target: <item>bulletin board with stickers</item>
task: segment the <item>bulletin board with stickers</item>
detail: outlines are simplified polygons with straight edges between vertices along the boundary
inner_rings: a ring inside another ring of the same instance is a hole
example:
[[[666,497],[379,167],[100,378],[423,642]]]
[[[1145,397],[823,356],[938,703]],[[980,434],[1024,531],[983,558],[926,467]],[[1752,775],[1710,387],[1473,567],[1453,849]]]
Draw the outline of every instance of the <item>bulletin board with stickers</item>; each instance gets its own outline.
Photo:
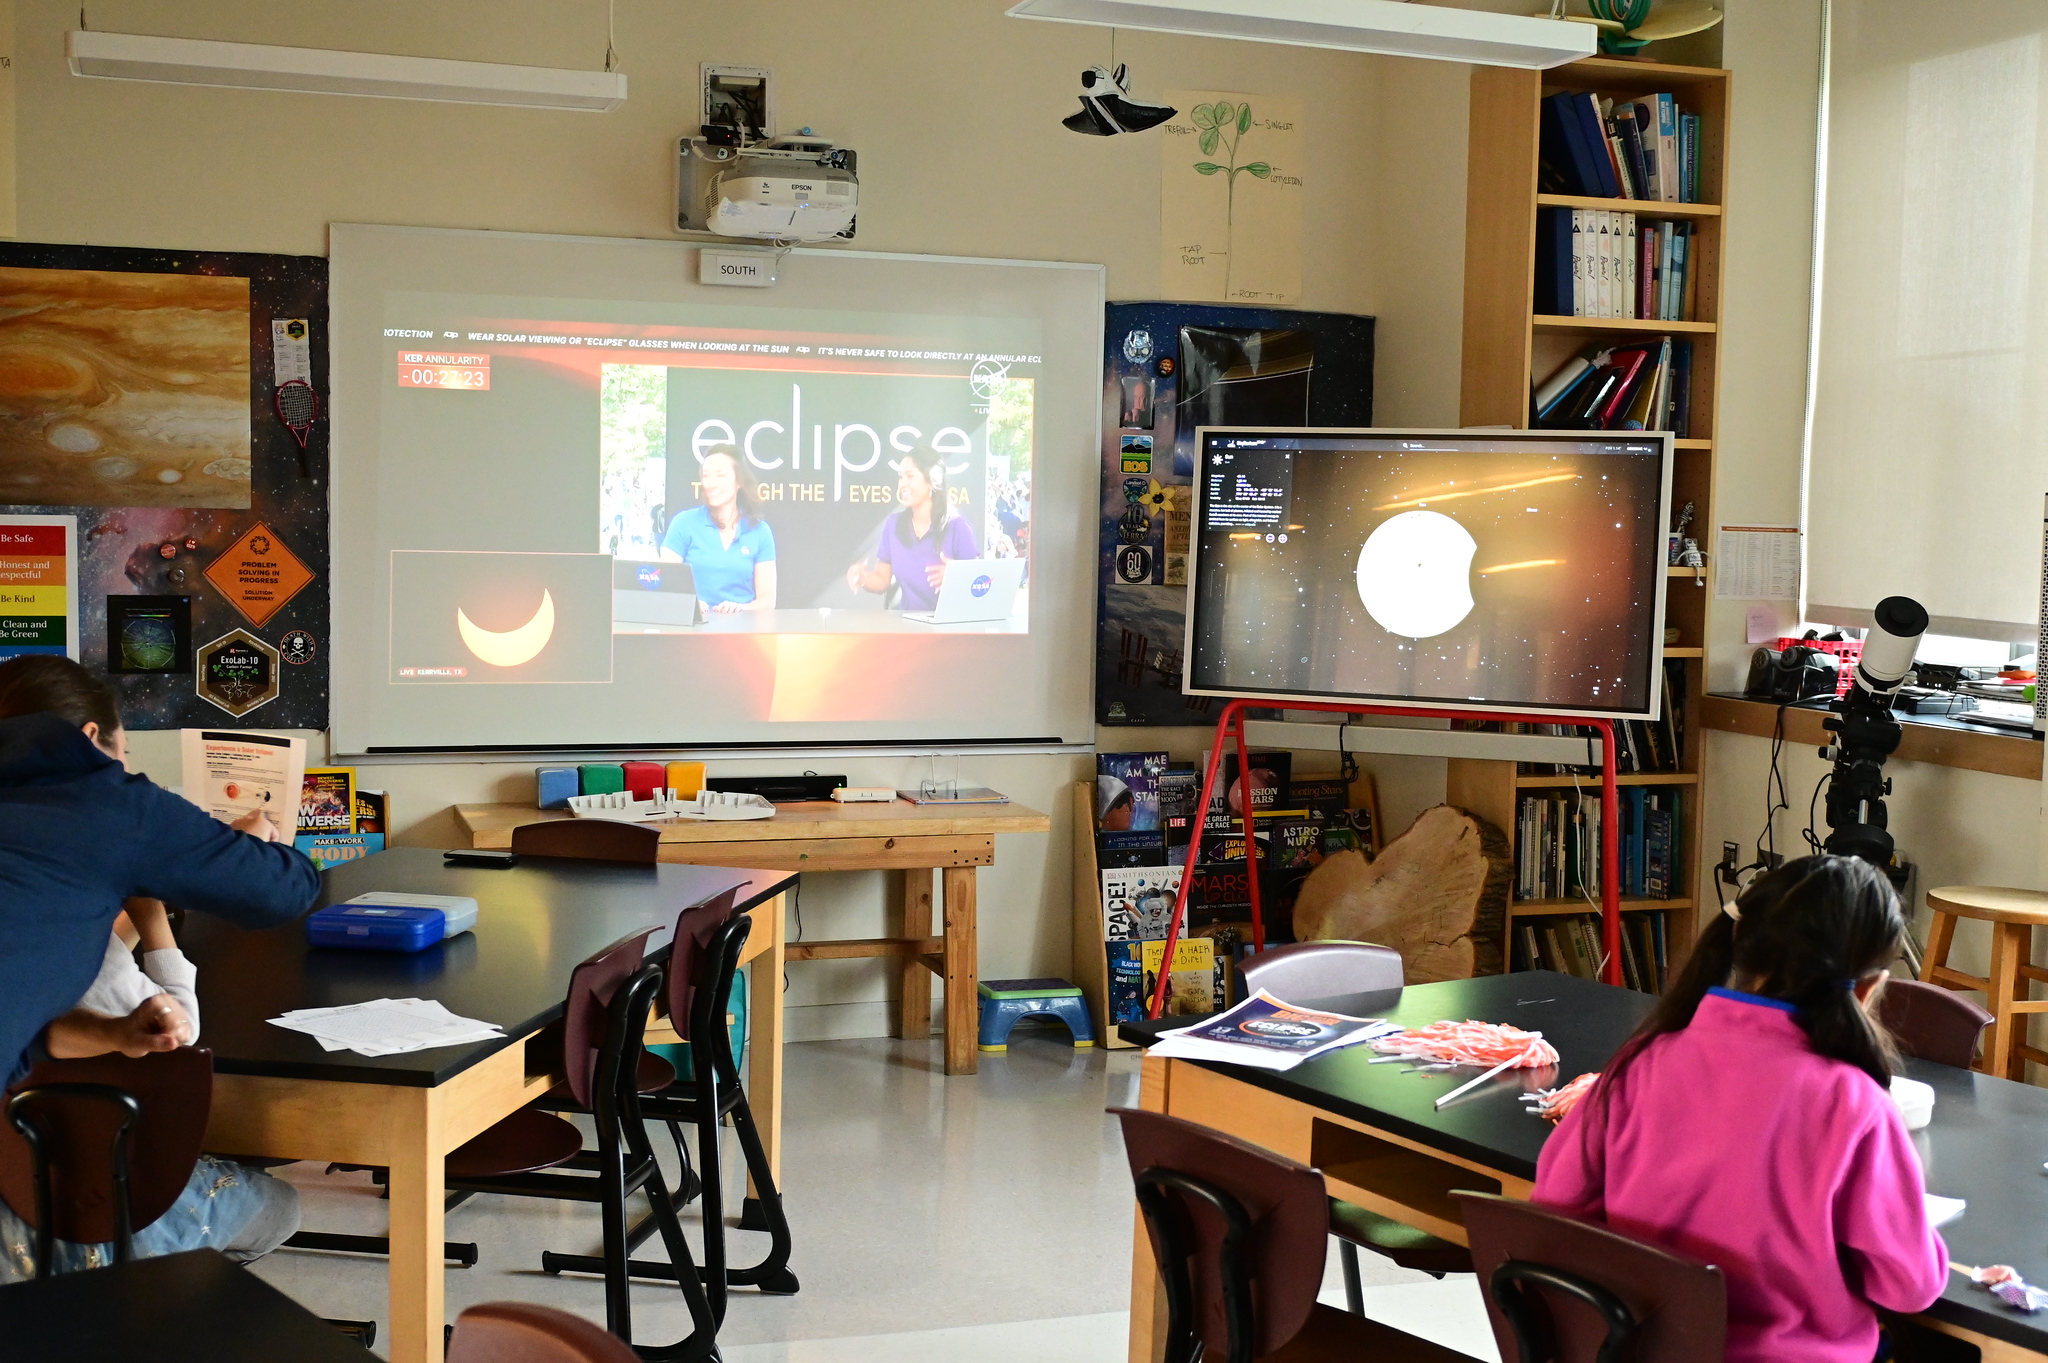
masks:
[[[107,678],[131,729],[176,729],[235,721],[244,727],[325,729],[328,723],[329,557],[326,471],[327,263],[323,257],[0,243],[0,661],[20,654],[63,653]]]
[[[1196,429],[1206,425],[1366,427],[1373,423],[1374,318],[1366,316],[1207,304],[1146,302],[1108,304],[1105,327],[1096,699],[1098,725],[1184,725],[1213,723],[1212,700],[1180,693]]]

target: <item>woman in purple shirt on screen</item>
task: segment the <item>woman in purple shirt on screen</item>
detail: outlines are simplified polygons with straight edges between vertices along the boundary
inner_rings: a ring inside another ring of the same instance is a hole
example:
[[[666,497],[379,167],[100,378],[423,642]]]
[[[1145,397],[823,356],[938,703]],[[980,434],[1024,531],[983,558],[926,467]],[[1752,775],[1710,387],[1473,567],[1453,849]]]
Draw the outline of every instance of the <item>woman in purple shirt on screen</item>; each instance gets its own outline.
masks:
[[[886,594],[892,580],[901,583],[900,609],[915,611],[935,610],[946,562],[979,557],[975,535],[967,520],[953,513],[947,496],[943,457],[922,445],[892,465],[899,475],[897,498],[902,507],[886,518],[872,560],[859,561],[847,569],[846,580],[854,589]]]
[[[1813,855],[1792,861],[1758,880],[1702,933],[1687,965],[1650,1017],[1549,1139],[1540,1156],[1533,1200],[1719,1267],[1727,1281],[1728,1363],[1864,1363],[1879,1357],[1879,1309],[1908,1314],[1925,1310],[1945,1290],[1947,1254],[1942,1239],[1928,1224],[1921,1163],[1888,1090],[1895,1057],[1889,1039],[1867,1010],[1905,936],[1898,900],[1885,876],[1858,859]]]

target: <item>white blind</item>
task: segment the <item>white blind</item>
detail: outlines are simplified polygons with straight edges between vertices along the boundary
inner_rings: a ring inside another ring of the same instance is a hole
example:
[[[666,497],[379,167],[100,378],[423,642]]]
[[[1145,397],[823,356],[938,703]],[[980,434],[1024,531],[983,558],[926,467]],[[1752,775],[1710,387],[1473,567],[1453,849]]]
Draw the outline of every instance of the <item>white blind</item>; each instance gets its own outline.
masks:
[[[1819,346],[1809,476],[1807,613],[1816,618],[1863,624],[1879,598],[1909,594],[1929,608],[1936,632],[2031,638],[2037,614],[2043,494],[2048,491],[2048,267],[2048,250],[2048,204],[2042,201],[2042,66],[2048,7],[2037,0],[1990,0],[1930,5],[1923,0],[1858,0],[1832,6]],[[1798,249],[1797,226],[1784,224],[1788,249]]]

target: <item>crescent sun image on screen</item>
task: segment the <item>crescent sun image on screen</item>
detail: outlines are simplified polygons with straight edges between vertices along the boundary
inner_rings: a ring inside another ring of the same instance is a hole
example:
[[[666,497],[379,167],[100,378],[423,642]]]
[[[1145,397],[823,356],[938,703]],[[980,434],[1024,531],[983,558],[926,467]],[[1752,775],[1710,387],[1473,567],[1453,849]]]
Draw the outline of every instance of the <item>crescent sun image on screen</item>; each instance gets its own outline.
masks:
[[[1670,436],[1660,433],[1350,431],[1204,428],[1198,433],[1196,534],[1192,542],[1186,684],[1191,693],[1633,717],[1655,716],[1661,671]]]

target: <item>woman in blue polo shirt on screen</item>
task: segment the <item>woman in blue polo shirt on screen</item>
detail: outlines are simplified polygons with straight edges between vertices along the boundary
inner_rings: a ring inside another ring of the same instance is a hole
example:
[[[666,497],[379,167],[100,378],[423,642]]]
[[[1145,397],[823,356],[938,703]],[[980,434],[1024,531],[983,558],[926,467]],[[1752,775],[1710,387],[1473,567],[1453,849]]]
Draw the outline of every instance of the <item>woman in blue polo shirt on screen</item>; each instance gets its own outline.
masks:
[[[847,581],[853,588],[885,594],[893,581],[901,584],[899,608],[910,611],[935,610],[946,562],[980,556],[976,538],[967,520],[953,513],[946,488],[944,458],[923,445],[891,465],[898,473],[897,501],[902,505],[885,519],[871,562],[864,560],[848,567]]]
[[[776,597],[776,551],[773,530],[762,517],[760,501],[751,475],[732,446],[714,446],[701,457],[699,473],[700,505],[679,514],[670,522],[662,544],[664,558],[676,558],[690,566],[697,595],[711,611],[722,613],[775,609]]]

